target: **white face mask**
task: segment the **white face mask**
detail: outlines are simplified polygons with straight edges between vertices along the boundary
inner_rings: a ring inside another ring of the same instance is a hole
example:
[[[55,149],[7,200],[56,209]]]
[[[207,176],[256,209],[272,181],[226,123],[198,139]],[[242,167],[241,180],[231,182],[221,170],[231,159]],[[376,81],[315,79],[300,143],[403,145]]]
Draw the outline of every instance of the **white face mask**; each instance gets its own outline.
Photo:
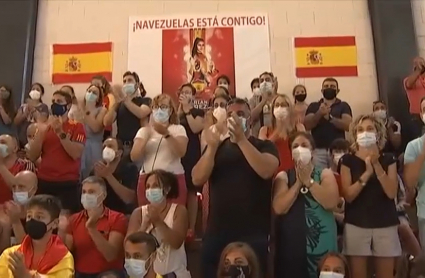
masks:
[[[340,273],[331,272],[325,271],[321,271],[320,274],[319,278],[344,278],[344,275]]]
[[[260,96],[261,94],[260,88],[256,87],[258,88],[254,88],[253,91],[252,91],[255,96]]]
[[[13,200],[18,203],[22,205],[24,205],[28,203],[29,199],[29,193],[27,192],[13,192]]]
[[[387,117],[387,111],[385,110],[377,110],[373,112],[374,116],[382,120],[385,120]]]
[[[340,160],[344,154],[345,153],[334,153],[333,158],[333,162],[334,160],[335,165],[339,165],[338,164]]]
[[[376,134],[373,132],[363,132],[358,134],[357,133],[357,137],[356,141],[359,146],[364,147],[369,147],[377,143],[377,141]]]
[[[312,156],[310,149],[300,146],[292,150],[292,154],[293,160],[297,162],[301,162],[304,166],[305,165],[311,162]]]
[[[219,122],[224,122],[226,120],[227,116],[226,108],[218,107],[214,109],[213,114],[214,118]]]
[[[273,87],[273,86],[272,82],[267,82],[265,81],[260,84],[260,88],[261,92],[263,92],[272,93]]]
[[[227,89],[228,91],[229,85],[227,84],[219,84],[219,86]]]
[[[146,261],[142,260],[132,259],[125,259],[125,262],[124,267],[130,277],[139,278],[143,278],[146,274],[147,270],[146,269]]]
[[[36,90],[33,90],[29,92],[29,97],[33,100],[39,100],[41,98],[41,94],[40,92]]]
[[[98,196],[93,194],[83,193],[81,196],[81,204],[83,205],[84,209],[92,209],[98,207]]]
[[[288,117],[289,113],[289,111],[287,107],[277,107],[272,111],[274,111],[273,113],[276,119],[284,119]]]
[[[108,163],[112,162],[115,158],[116,156],[116,152],[112,149],[108,147],[106,147],[103,149],[102,156],[103,160]]]

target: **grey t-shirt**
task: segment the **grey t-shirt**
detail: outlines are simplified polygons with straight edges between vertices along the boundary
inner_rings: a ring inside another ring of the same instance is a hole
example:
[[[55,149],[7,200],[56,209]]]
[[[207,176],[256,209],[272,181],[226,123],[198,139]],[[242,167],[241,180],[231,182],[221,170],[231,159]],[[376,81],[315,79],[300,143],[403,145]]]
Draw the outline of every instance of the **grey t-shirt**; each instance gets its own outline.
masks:
[[[257,137],[258,137],[260,128],[263,126],[268,126],[270,127],[272,122],[272,118],[271,111],[272,111],[271,106],[271,102],[270,104],[269,102],[264,105],[263,110],[259,117],[256,121],[252,123],[251,130],[252,136]],[[260,102],[260,100],[261,96],[253,96],[249,99],[249,104],[252,111]]]

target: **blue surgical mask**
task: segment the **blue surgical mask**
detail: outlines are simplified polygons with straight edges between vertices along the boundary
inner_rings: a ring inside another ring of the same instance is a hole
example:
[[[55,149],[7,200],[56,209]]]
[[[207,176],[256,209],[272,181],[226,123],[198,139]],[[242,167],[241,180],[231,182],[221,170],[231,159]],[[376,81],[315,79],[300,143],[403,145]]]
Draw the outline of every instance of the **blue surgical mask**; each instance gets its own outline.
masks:
[[[85,100],[88,102],[96,102],[98,98],[98,96],[94,93],[88,91],[87,93],[86,91]]]
[[[60,116],[64,115],[67,111],[67,104],[64,104],[52,103],[51,108],[52,115],[56,116]]]
[[[142,260],[130,259],[125,259],[125,262],[124,267],[128,275],[132,278],[143,278],[146,274],[147,271],[146,266],[146,261]]]
[[[28,203],[29,197],[29,193],[27,192],[13,192],[13,200],[18,203],[22,205],[24,205]]]
[[[169,115],[169,110],[168,108],[164,109],[158,108],[159,109],[154,109],[152,113],[153,118],[155,121],[156,122],[161,123],[165,123],[169,120],[170,114]]]
[[[164,197],[163,190],[160,188],[149,188],[151,189],[146,189],[145,196],[146,194],[146,199],[152,204],[157,204],[163,201]]]
[[[135,93],[136,89],[135,84],[131,83],[126,83],[128,84],[124,84],[122,89],[125,94],[128,95],[133,95],[131,94]]]
[[[0,155],[4,158],[8,156],[9,154],[8,146],[5,144],[0,143]]]

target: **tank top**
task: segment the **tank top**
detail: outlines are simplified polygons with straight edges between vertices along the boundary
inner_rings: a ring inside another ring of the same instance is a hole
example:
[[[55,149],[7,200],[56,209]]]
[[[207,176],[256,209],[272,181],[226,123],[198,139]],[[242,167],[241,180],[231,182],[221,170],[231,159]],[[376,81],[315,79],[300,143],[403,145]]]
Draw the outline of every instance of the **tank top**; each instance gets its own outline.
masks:
[[[292,158],[292,152],[290,148],[289,135],[289,133],[286,139],[280,138],[277,139],[274,143],[276,147],[278,150],[280,163],[278,169],[276,173],[278,173],[282,171],[286,171],[294,167],[293,161]],[[273,129],[269,126],[267,129],[267,135],[266,133],[267,138],[270,138],[273,133]]]
[[[156,256],[153,265],[154,272],[160,275],[165,275],[171,273],[175,273],[176,278],[191,278],[190,272],[187,269],[187,259],[185,250],[184,243],[177,249],[173,249],[168,245],[162,242],[162,236],[151,224],[145,232],[153,234],[158,241],[159,245],[157,249]],[[164,219],[164,223],[172,230],[174,220],[174,216],[177,206],[178,205],[173,203]],[[147,214],[147,205],[142,206],[142,227],[146,218]]]

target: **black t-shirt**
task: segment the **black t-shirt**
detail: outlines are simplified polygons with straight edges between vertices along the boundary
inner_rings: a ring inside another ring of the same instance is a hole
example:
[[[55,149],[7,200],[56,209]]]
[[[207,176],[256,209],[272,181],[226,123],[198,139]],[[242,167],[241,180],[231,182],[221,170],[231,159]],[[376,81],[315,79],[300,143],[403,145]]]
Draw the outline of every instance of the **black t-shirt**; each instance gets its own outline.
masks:
[[[324,149],[328,149],[331,143],[336,139],[341,138],[345,138],[345,131],[338,128],[328,120],[322,117],[316,126],[310,131],[313,137],[317,148]],[[346,114],[352,116],[352,112],[350,107],[348,103],[344,102],[339,99],[335,99],[337,100],[331,105],[330,115],[335,118],[341,118],[343,114]],[[323,98],[318,102],[311,102],[306,111],[306,115],[311,114],[315,114],[319,110],[320,106],[323,102]]]
[[[120,103],[117,109],[117,114],[116,118],[117,126],[117,135],[116,137],[125,143],[128,142],[132,142],[137,132],[141,126],[140,122],[141,120],[130,111],[127,108],[124,103]],[[133,103],[138,106],[145,105],[150,106],[151,102],[151,98],[144,98],[139,96],[132,99]]]
[[[362,228],[383,228],[398,225],[399,221],[397,215],[395,203],[393,199],[388,198],[375,174],[373,174],[359,194],[351,203],[346,202],[345,207],[345,222]],[[366,167],[365,161],[353,154],[346,154],[341,159],[341,164],[349,168],[351,173],[352,183],[356,182],[365,171]],[[385,171],[387,172],[389,166],[397,162],[395,158],[392,154],[384,153],[379,157],[379,161]]]
[[[206,233],[214,234],[222,232],[236,236],[264,235],[270,233],[271,217],[271,197],[272,179],[265,180],[256,173],[249,164],[239,147],[226,138],[219,147],[215,156],[215,162],[213,170],[209,180],[210,194],[209,215],[207,229]],[[278,151],[273,143],[267,140],[264,141],[251,136],[249,139],[250,143],[261,153],[269,153],[279,159]]]
[[[137,166],[133,163],[132,163],[128,157],[123,157],[119,163],[113,175],[121,184],[129,189],[134,190],[136,197],[136,192],[137,188],[139,172]],[[115,192],[109,183],[105,180],[107,192],[107,196],[103,204],[110,209],[125,214],[131,214],[133,210],[136,206],[136,204],[126,204]],[[93,170],[89,175],[95,175]]]
[[[191,177],[191,172],[193,167],[194,167],[201,156],[200,143],[200,138],[199,133],[194,134],[189,126],[187,119],[185,114],[180,117],[180,124],[185,128],[188,140],[187,150],[185,156],[181,160],[183,166],[187,175]],[[204,111],[200,109],[193,108],[190,112],[194,118],[199,117],[204,117]]]

